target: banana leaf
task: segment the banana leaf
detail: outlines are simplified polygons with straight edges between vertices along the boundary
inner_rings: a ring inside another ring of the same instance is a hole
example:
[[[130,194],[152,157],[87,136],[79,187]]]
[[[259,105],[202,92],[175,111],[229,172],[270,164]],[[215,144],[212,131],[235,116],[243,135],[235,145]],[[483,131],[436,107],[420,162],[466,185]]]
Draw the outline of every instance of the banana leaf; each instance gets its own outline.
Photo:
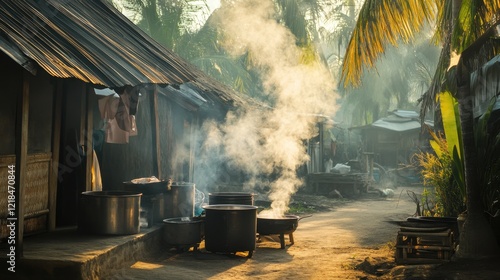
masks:
[[[442,116],[442,119],[445,136],[448,146],[448,151],[450,155],[453,155],[453,151],[456,147],[459,159],[463,153],[462,152],[462,142],[460,120],[459,115],[458,104],[456,100],[449,91],[444,91],[439,94],[440,107]]]
[[[466,196],[467,198],[466,191],[465,178],[464,165],[463,161],[460,157],[458,153],[458,148],[457,150],[456,145],[453,150],[452,159],[452,174],[455,181],[460,190],[461,195],[464,199],[464,206],[466,202]]]
[[[439,139],[435,132],[428,128],[428,130],[432,138],[433,139],[429,140],[431,146],[437,157],[440,158],[442,157],[443,152],[439,144]]]
[[[465,203],[466,197],[465,172],[463,160],[462,156],[463,152],[460,121],[458,106],[458,104],[456,100],[449,91],[443,91],[438,96],[440,102],[440,106],[444,131],[447,145],[447,152],[452,159],[452,175],[455,182],[460,191]],[[439,140],[437,136],[434,132],[430,131],[430,133],[433,139],[430,140],[430,144],[439,159],[441,159],[443,153],[442,149],[439,145]]]

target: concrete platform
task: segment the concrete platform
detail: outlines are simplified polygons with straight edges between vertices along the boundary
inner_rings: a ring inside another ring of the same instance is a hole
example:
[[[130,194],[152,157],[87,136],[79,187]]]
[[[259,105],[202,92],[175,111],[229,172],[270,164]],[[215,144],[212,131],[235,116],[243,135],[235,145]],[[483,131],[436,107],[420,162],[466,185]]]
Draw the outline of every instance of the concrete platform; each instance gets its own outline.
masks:
[[[113,269],[119,268],[156,252],[161,248],[161,223],[150,228],[141,228],[140,233],[132,235],[114,236],[91,235],[78,232],[76,227],[61,229],[24,238],[24,258],[16,260],[15,273],[8,271],[7,256],[8,243],[0,243],[1,254],[0,259],[2,263],[0,274],[0,279],[100,279],[104,277]]]

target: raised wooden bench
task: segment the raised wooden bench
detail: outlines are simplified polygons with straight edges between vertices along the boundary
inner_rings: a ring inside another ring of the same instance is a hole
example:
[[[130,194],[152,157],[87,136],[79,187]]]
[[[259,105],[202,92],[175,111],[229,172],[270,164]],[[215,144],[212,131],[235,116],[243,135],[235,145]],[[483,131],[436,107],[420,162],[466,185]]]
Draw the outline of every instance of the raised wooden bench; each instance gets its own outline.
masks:
[[[445,227],[431,228],[423,228],[401,227],[397,237],[395,259],[396,263],[401,264],[413,264],[436,263],[450,260],[451,257],[454,252],[453,239],[453,234],[451,229]]]

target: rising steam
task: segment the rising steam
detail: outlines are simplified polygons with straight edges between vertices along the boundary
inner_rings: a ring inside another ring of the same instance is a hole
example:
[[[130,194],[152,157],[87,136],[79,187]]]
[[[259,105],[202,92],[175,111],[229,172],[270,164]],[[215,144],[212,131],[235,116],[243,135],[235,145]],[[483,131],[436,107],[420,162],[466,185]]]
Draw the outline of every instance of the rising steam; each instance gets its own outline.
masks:
[[[217,12],[218,23],[224,33],[224,46],[232,55],[240,55],[248,52],[254,68],[261,73],[266,93],[272,96],[273,108],[242,113],[229,113],[224,124],[204,123],[206,134],[203,150],[210,153],[207,157],[217,156],[231,165],[245,171],[245,173],[251,175],[247,183],[254,186],[261,183],[262,175],[273,175],[269,185],[271,189],[269,196],[274,215],[283,215],[287,210],[291,197],[303,183],[296,175],[296,170],[309,159],[304,141],[316,135],[315,126],[318,114],[329,116],[334,115],[336,96],[333,79],[325,65],[316,60],[304,61],[303,50],[295,44],[296,40],[291,32],[276,21],[273,0],[239,0],[225,2]]]

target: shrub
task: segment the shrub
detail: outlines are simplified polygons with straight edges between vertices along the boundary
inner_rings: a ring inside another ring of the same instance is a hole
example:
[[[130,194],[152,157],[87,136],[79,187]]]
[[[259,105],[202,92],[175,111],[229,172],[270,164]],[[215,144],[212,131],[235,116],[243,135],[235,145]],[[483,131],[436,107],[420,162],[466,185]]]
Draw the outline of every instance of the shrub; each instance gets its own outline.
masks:
[[[457,183],[454,179],[452,170],[453,160],[449,152],[446,141],[440,134],[436,139],[441,152],[439,158],[435,153],[421,152],[416,155],[419,164],[421,168],[421,174],[423,178],[423,182],[424,186],[430,186],[434,187],[436,202],[434,208],[429,214],[433,214],[433,216],[457,216],[465,210],[465,202],[464,197]]]

